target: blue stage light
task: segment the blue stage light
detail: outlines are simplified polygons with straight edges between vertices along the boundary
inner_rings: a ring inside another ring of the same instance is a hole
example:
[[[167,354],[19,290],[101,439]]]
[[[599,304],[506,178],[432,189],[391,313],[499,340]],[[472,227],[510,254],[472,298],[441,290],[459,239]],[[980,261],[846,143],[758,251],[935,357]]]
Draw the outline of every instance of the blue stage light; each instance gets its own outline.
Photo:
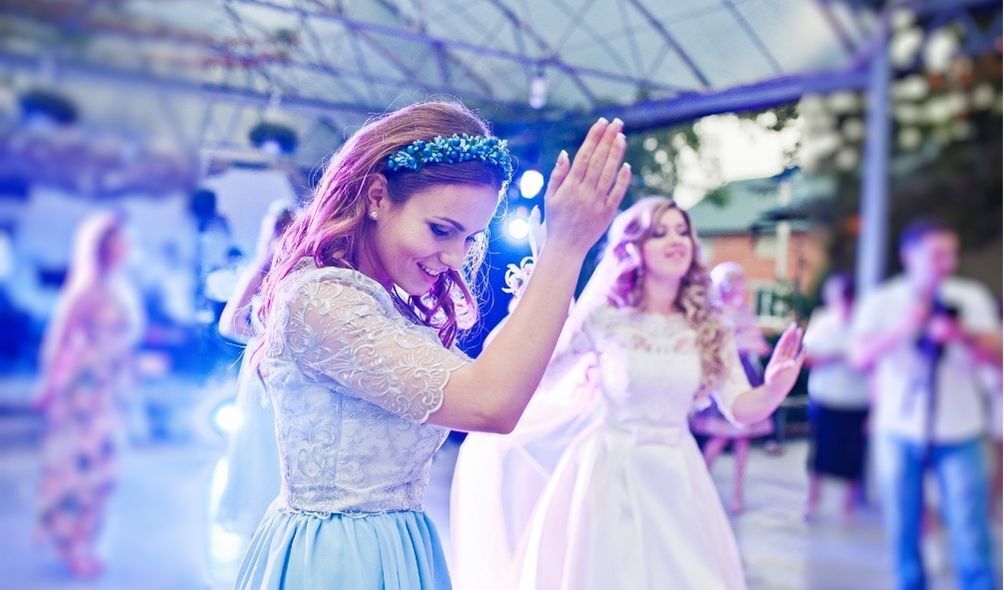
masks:
[[[527,220],[524,217],[514,216],[507,221],[507,232],[510,238],[517,241],[523,241],[528,237],[530,228]]]
[[[530,169],[524,172],[521,176],[519,182],[519,189],[522,197],[528,199],[532,199],[540,192],[544,185],[544,177],[539,171]]]

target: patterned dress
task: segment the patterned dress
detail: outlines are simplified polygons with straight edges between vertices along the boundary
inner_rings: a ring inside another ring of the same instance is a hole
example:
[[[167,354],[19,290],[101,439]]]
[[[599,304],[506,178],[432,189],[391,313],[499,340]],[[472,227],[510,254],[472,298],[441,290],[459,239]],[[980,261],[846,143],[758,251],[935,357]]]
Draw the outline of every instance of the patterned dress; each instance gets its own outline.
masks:
[[[439,535],[421,507],[433,456],[445,440],[448,430],[425,422],[442,405],[445,387],[452,372],[470,362],[463,354],[443,347],[434,329],[416,324],[401,315],[385,288],[357,271],[331,267],[319,268],[307,257],[282,281],[264,332],[265,352],[260,368],[275,411],[281,482],[279,494],[255,531],[238,576],[238,589],[284,589],[425,590],[451,587]]]
[[[128,386],[135,330],[125,304],[112,292],[90,295],[89,313],[77,313],[52,361],[60,374],[54,378],[46,412],[42,447],[37,536],[52,541],[61,552],[92,550],[103,519],[105,505],[117,479],[117,450],[122,420],[123,390]]]

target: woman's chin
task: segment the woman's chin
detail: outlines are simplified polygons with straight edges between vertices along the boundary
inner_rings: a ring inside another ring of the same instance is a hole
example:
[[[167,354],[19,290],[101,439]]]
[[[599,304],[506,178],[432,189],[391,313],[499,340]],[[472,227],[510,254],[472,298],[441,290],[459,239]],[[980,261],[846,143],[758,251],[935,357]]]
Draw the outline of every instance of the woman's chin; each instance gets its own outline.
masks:
[[[411,296],[420,297],[427,295],[432,291],[433,285],[423,281],[415,281],[408,284],[398,284],[399,287],[406,293]]]

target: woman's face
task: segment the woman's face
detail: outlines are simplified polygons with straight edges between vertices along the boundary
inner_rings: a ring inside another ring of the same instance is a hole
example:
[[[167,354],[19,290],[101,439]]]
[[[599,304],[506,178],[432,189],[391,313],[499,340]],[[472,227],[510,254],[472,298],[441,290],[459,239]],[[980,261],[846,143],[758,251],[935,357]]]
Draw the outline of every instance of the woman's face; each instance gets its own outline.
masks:
[[[377,218],[368,217],[367,222],[371,226],[360,270],[385,286],[397,285],[410,295],[420,296],[429,292],[442,273],[461,268],[471,246],[483,235],[496,211],[499,199],[498,190],[491,186],[480,184],[444,184],[429,187],[416,192],[403,204],[396,204],[385,198],[369,203],[369,213],[376,212]]]
[[[665,211],[654,222],[650,237],[644,243],[642,249],[643,262],[646,275],[653,278],[678,280],[684,277],[690,269],[694,254],[694,245],[691,238],[689,226],[682,212],[674,207]]]

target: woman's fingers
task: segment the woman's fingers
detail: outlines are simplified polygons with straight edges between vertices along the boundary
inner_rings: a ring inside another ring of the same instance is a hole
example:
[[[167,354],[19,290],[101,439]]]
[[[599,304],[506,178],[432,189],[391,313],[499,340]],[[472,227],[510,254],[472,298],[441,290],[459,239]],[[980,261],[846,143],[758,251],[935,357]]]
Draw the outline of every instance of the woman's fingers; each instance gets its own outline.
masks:
[[[782,358],[791,358],[797,350],[798,340],[797,327],[793,324],[784,331],[775,348],[775,354]]]
[[[609,193],[623,162],[623,158],[626,148],[626,139],[623,133],[618,133],[616,136],[598,177],[596,187],[601,193],[605,195]]]
[[[591,127],[585,139],[576,154],[571,167],[570,173],[573,178],[581,180],[584,177],[593,153],[603,137],[606,130],[609,124],[606,119],[601,118]]]
[[[553,194],[561,185],[567,177],[569,173],[571,165],[569,161],[569,157],[566,150],[562,150],[559,154],[554,167],[550,176],[545,194],[545,202],[548,202]]]
[[[583,183],[586,188],[598,187],[598,182],[601,174],[618,138],[621,134],[620,132],[623,127],[623,123],[618,119],[616,119],[608,125],[600,142],[591,155],[587,169],[583,178]],[[621,163],[617,161],[617,166]]]
[[[620,166],[616,176],[616,181],[613,187],[607,195],[606,204],[616,210],[623,198],[631,182],[632,174],[630,164],[625,163]]]
[[[794,361],[800,369],[802,365],[803,365],[807,354],[807,349],[803,346],[799,350],[795,356]]]

